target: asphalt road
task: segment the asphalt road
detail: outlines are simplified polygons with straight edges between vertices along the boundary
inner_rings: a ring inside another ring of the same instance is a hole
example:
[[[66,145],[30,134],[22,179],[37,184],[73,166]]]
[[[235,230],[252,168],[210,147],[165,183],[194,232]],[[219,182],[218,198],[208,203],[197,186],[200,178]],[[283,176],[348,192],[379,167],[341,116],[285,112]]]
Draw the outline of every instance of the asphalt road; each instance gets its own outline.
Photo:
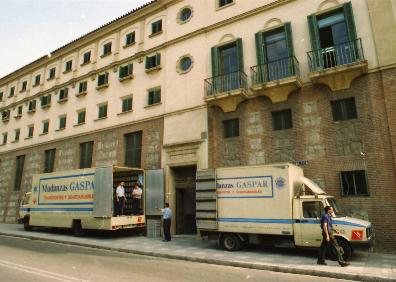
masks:
[[[12,282],[17,281],[63,281],[67,282],[84,281],[106,282],[139,281],[156,281],[160,282],[169,281],[175,282],[180,281],[196,282],[213,281],[217,282],[242,281],[329,281],[343,281],[339,280],[326,278],[249,269],[214,265],[151,257],[66,245],[4,236],[0,236],[0,281]]]

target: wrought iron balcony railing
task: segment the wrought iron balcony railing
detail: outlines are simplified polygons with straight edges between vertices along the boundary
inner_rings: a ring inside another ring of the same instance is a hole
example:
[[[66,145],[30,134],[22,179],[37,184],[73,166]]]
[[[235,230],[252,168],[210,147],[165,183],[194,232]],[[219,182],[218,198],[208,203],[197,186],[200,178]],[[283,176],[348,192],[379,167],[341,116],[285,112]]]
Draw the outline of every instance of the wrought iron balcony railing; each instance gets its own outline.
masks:
[[[252,81],[252,85],[258,84],[265,83],[276,80],[282,79],[293,76],[300,76],[299,65],[299,61],[293,56],[288,57],[273,61],[263,64],[251,67]]]
[[[207,97],[215,95],[219,93],[227,92],[238,89],[243,89],[247,90],[247,76],[244,72],[240,71],[235,71],[237,72],[233,72],[205,79],[205,92]]]
[[[332,46],[333,47],[324,48],[308,52],[308,61],[311,72],[334,67],[353,63],[365,60],[364,59],[364,55],[360,37],[358,39],[351,41]]]

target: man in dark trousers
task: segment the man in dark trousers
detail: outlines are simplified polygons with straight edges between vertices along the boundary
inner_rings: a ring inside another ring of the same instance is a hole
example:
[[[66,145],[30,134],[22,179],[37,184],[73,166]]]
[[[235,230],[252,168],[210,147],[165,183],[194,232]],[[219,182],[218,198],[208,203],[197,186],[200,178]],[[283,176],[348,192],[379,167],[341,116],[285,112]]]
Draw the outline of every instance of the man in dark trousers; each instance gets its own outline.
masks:
[[[170,208],[169,207],[169,203],[165,203],[165,208],[161,209],[161,210],[163,214],[163,223],[164,241],[166,242],[171,241],[171,232],[170,234],[171,220],[172,212]]]
[[[342,255],[341,249],[336,240],[333,234],[334,230],[337,234],[338,232],[333,228],[332,221],[332,216],[334,213],[332,206],[325,206],[325,212],[321,218],[322,237],[322,242],[319,251],[318,257],[317,264],[322,265],[327,265],[325,262],[326,254],[329,248],[330,247],[334,248],[337,253],[337,259],[340,266],[344,267],[349,265],[349,263],[345,262]]]

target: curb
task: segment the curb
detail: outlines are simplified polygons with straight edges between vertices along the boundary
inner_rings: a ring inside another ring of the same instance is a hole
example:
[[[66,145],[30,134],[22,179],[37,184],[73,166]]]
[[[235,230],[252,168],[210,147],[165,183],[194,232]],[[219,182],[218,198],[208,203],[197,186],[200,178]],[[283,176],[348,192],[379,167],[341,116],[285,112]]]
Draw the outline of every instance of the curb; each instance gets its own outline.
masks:
[[[35,236],[15,234],[0,232],[0,235],[4,236],[20,238],[41,241],[84,247],[103,250],[120,252],[155,257],[170,259],[180,260],[225,266],[237,267],[244,268],[277,272],[304,275],[323,277],[339,279],[360,281],[377,282],[381,282],[396,281],[396,279],[383,277],[357,274],[343,273],[336,273],[329,271],[310,269],[302,269],[284,266],[260,264],[242,262],[228,261],[210,258],[197,258],[181,255],[165,254],[146,251],[142,251],[120,248],[115,248],[86,243],[75,242],[63,240],[39,237]]]

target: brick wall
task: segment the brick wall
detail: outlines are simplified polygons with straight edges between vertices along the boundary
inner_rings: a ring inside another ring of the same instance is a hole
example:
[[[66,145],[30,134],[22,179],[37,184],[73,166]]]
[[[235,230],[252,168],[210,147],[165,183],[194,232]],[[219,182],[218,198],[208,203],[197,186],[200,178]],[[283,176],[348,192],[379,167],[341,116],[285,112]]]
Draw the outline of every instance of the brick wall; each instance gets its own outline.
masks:
[[[394,205],[396,201],[395,157],[396,127],[395,69],[369,74],[354,80],[350,89],[334,92],[321,85],[308,85],[290,95],[286,102],[274,104],[267,98],[260,97],[245,101],[239,105],[235,112],[224,113],[217,107],[210,108],[208,120],[209,144],[209,167],[239,165],[262,164],[284,161],[308,160],[308,164],[304,167],[304,174],[316,182],[330,194],[335,196],[343,209],[356,217],[367,219],[373,222],[377,236],[377,248],[385,250],[396,249],[394,237],[396,226],[392,220]],[[368,181],[369,196],[341,197],[340,171],[366,170]],[[358,118],[334,123],[331,110],[331,101],[355,96]],[[292,109],[293,128],[273,132],[271,111]],[[222,137],[222,120],[239,117],[240,129],[240,136],[226,139]]]
[[[163,118],[129,125],[114,129],[59,141],[54,142],[32,148],[5,153],[0,155],[0,170],[2,173],[0,180],[0,222],[15,222],[18,214],[18,205],[24,194],[31,189],[32,175],[43,172],[44,162],[44,151],[50,149],[56,148],[56,154],[54,168],[55,171],[69,170],[79,168],[80,150],[80,143],[90,141],[94,141],[94,146],[92,160],[92,166],[115,165],[124,165],[125,151],[124,134],[139,131],[143,131],[142,140],[142,168],[153,169],[161,167],[161,156],[163,133]],[[16,156],[25,155],[25,159],[21,187],[21,191],[14,191]]]

